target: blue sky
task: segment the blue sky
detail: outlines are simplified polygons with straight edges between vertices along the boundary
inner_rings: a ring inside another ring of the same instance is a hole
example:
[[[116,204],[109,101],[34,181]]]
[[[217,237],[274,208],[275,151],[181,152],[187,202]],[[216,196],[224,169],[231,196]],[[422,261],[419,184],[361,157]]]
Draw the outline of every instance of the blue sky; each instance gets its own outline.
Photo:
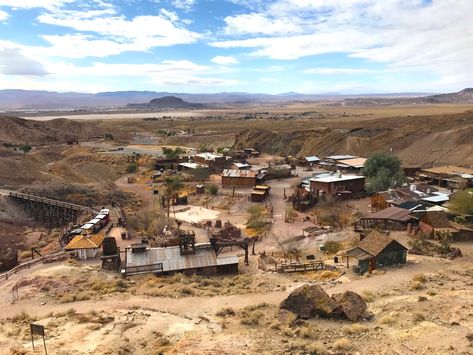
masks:
[[[93,92],[123,90],[149,90],[179,92],[211,92],[234,91],[278,93],[293,91],[308,93],[444,92],[460,90],[473,85],[471,62],[473,55],[473,1],[466,0],[173,0],[0,0],[0,88]]]

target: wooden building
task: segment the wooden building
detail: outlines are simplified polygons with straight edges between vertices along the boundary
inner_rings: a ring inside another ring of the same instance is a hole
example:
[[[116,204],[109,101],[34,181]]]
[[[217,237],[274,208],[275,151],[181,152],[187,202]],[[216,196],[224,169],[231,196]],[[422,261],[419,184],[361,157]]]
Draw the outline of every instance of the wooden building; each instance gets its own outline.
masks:
[[[344,198],[359,197],[364,194],[365,184],[365,176],[349,175],[344,175],[339,172],[332,172],[330,173],[321,174],[309,179],[311,192],[312,191],[315,196],[330,196],[334,197],[336,196]]]
[[[406,230],[408,223],[417,223],[417,219],[412,216],[411,215],[409,210],[397,207],[389,207],[385,209],[371,214],[367,216],[361,218],[357,223],[357,227],[365,229],[370,228],[378,227],[382,228],[386,230]]]
[[[89,235],[77,235],[63,248],[67,251],[74,251],[76,255],[79,259],[84,260],[95,258],[101,250],[103,241],[106,237],[104,233]]]
[[[195,162],[199,164],[208,166],[211,170],[222,170],[232,165],[233,161],[232,157],[207,152],[203,153],[195,154],[193,158]]]
[[[468,187],[473,187],[473,169],[455,166],[440,166],[442,167],[437,167],[419,170],[421,171],[418,174],[419,179],[427,182],[427,183],[444,187],[449,187],[453,189],[456,189]]]
[[[370,233],[361,239],[357,246],[347,251],[345,255],[348,268],[350,258],[355,258],[358,262],[359,273],[362,274],[366,272],[370,273],[374,270],[378,268],[392,265],[405,264],[406,262],[408,249],[403,245],[385,234],[372,230]]]
[[[420,232],[424,233],[430,236],[435,238],[438,234],[443,232],[450,233],[455,241],[460,241],[473,240],[473,229],[469,227],[449,220],[447,214],[443,211],[427,211],[424,215],[419,222],[419,228]]]
[[[254,187],[256,184],[256,172],[248,170],[242,170],[224,169],[221,176],[222,182],[222,187]]]
[[[269,186],[265,185],[256,185],[251,193],[251,201],[256,202],[262,202],[269,196],[270,188]]]

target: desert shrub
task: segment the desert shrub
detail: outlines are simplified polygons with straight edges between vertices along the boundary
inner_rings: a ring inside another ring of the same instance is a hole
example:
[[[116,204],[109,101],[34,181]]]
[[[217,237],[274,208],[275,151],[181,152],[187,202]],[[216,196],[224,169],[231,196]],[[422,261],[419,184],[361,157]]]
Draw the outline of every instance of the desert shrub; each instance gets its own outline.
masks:
[[[211,184],[207,186],[206,185],[206,190],[209,194],[214,195],[216,195],[217,194],[219,189],[217,185],[215,184]]]
[[[22,151],[24,152],[22,153],[27,153],[31,151],[32,149],[33,148],[29,145],[23,145],[18,148],[18,149]]]
[[[322,355],[329,354],[328,350],[327,349],[322,343],[318,342],[312,342],[306,345],[305,344],[305,349],[308,354],[313,355]]]
[[[415,312],[412,317],[413,317],[413,321],[417,323],[417,322],[421,322],[425,320],[426,319],[425,315],[419,312]]]
[[[303,338],[313,338],[316,336],[316,332],[311,328],[306,326],[299,328],[299,333],[298,335]]]
[[[263,312],[259,311],[248,312],[244,311],[242,314],[242,318],[240,322],[241,324],[251,326],[260,324],[261,318],[262,320],[264,316]]]
[[[233,316],[235,315],[235,313],[234,309],[230,307],[225,307],[227,308],[223,308],[216,313],[216,315],[220,317]]]
[[[379,323],[389,325],[395,324],[396,323],[396,319],[394,317],[387,315],[388,316],[384,316],[379,319]]]
[[[330,254],[334,254],[338,252],[342,247],[341,243],[334,241],[326,241],[324,245],[324,250]]]
[[[412,281],[418,281],[422,283],[428,282],[427,281],[427,279],[425,275],[421,273],[418,273],[413,276]]]
[[[362,293],[362,298],[363,298],[365,302],[369,303],[374,301],[376,299],[376,295],[371,291],[367,290],[364,290]]]
[[[127,173],[134,173],[138,171],[138,165],[135,163],[131,163],[127,165],[126,170]]]
[[[345,338],[341,338],[341,339],[336,340],[333,345],[333,347],[337,350],[348,350],[352,348],[352,344],[349,339]]]
[[[32,321],[33,319],[29,314],[24,311],[22,311],[22,312],[12,317],[11,320],[12,323],[26,323]]]
[[[422,282],[420,281],[412,281],[410,284],[409,288],[412,290],[419,290],[424,288],[424,286]]]
[[[454,193],[450,198],[449,205],[456,211],[460,213],[469,215],[473,213],[473,189],[467,189],[463,190],[460,190]]]
[[[342,331],[347,334],[358,334],[367,332],[369,328],[365,325],[359,324],[354,324],[350,325],[346,325],[342,327]]]

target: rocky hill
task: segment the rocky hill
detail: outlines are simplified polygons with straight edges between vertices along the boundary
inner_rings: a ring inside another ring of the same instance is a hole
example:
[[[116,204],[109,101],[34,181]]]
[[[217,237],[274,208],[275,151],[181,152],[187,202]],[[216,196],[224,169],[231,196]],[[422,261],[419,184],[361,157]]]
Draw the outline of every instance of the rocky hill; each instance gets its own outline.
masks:
[[[364,156],[368,156],[376,152],[384,152],[391,151],[396,155],[401,158],[405,165],[412,165],[429,166],[434,163],[439,164],[469,166],[473,166],[473,110],[461,114],[409,117],[395,117],[362,122],[340,124],[330,127],[324,127],[307,130],[277,132],[263,129],[246,129],[237,134],[235,140],[237,148],[253,147],[262,152],[279,155],[306,156],[311,155],[324,156],[332,154],[350,154]]]
[[[93,122],[80,122],[61,118],[45,121],[28,120],[16,117],[0,116],[0,143],[25,144],[44,144],[65,143],[68,139],[75,138],[81,140],[89,137],[93,135],[98,135],[102,133]]]
[[[130,104],[126,107],[136,109],[157,110],[163,110],[186,109],[200,109],[204,108],[204,105],[197,103],[193,103],[187,102],[178,97],[172,96],[164,96],[166,97],[152,99],[149,103],[139,104]]]
[[[455,93],[440,94],[427,96],[391,98],[376,97],[348,98],[331,104],[337,106],[339,105],[356,106],[379,105],[391,105],[436,104],[473,104],[473,88],[467,88],[463,90]]]

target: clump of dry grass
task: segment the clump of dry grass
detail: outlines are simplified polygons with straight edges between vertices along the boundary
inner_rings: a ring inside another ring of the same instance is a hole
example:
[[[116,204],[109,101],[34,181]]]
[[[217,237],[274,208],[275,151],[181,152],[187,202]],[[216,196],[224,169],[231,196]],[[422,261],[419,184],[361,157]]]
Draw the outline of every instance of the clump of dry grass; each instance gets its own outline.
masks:
[[[12,323],[28,323],[35,320],[35,318],[31,316],[27,313],[24,311],[22,311],[22,312],[12,317],[11,320]]]
[[[426,283],[427,282],[427,278],[426,278],[425,274],[421,273],[418,273],[413,276],[412,281],[417,281],[422,283]]]
[[[258,325],[260,324],[260,320],[264,317],[264,315],[261,311],[257,311],[257,312],[250,313],[246,313],[242,315],[242,319],[240,321],[241,324],[246,325],[252,326],[253,325]]]
[[[349,339],[345,338],[340,338],[334,342],[333,347],[337,350],[349,350],[352,348],[352,344]]]
[[[219,310],[216,314],[217,316],[221,317],[234,316],[235,314],[235,313],[234,309],[230,307],[226,307]]]
[[[64,303],[70,303],[78,301],[83,301],[91,299],[91,297],[89,293],[85,292],[81,292],[77,293],[67,293],[63,294],[61,298],[60,297],[59,302]]]
[[[311,355],[324,355],[329,354],[328,350],[327,349],[322,343],[318,342],[311,342],[305,346],[305,350]]]
[[[389,325],[395,324],[396,323],[396,319],[392,316],[387,315],[385,316],[384,316],[379,319],[379,323]]]
[[[415,312],[412,317],[413,321],[416,323],[424,321],[426,318],[424,314],[420,312]]]
[[[342,331],[347,334],[351,334],[349,335],[364,333],[369,330],[369,327],[365,326],[367,325],[357,324],[352,324],[350,325],[345,325],[342,327]]]
[[[418,281],[412,281],[409,286],[410,289],[413,290],[420,290],[424,288],[424,284],[422,282]]]
[[[362,293],[362,298],[363,298],[365,302],[369,303],[374,301],[376,298],[376,296],[372,291],[368,290],[364,290]]]

